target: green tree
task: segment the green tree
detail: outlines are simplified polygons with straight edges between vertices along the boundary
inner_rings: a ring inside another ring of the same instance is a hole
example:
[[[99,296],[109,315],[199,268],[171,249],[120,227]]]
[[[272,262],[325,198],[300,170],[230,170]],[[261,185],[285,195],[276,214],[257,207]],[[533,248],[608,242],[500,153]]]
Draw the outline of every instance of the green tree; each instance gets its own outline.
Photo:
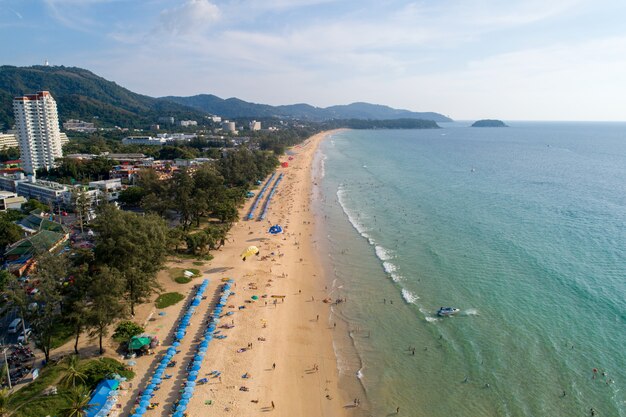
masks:
[[[93,277],[89,295],[91,302],[89,314],[89,324],[91,328],[90,335],[93,337],[98,337],[100,354],[104,354],[103,343],[103,339],[108,333],[108,328],[116,320],[124,316],[125,312],[125,305],[122,298],[124,287],[124,282],[118,270],[102,266],[99,271],[95,273]]]
[[[131,186],[124,190],[119,193],[118,201],[123,204],[127,206],[135,207],[139,205],[142,199],[146,194],[144,189],[139,186]]]
[[[166,258],[169,243],[167,226],[163,220],[153,215],[140,216],[133,213],[118,210],[111,206],[104,206],[92,226],[96,232],[95,260],[100,265],[104,265],[119,272],[124,282],[126,298],[129,302],[131,315],[134,315],[134,308],[136,304],[142,302],[159,287],[156,277],[157,272],[162,268]]]
[[[91,206],[90,202],[90,198],[86,190],[82,186],[72,189],[72,202],[74,206],[74,210],[77,215],[81,232],[82,234],[84,231],[84,223],[88,218],[88,214]]]
[[[22,211],[25,213],[29,213],[33,211],[33,210],[37,210],[41,212],[46,212],[50,211],[50,207],[47,205],[35,199],[29,199],[27,202],[22,205]]]
[[[187,230],[191,222],[192,216],[194,212],[193,201],[192,196],[194,192],[194,179],[186,169],[182,169],[173,176],[171,183],[173,206],[179,214],[180,218],[180,222],[184,230]]]
[[[89,405],[90,399],[90,390],[82,384],[71,389],[65,394],[69,402],[69,405],[61,410],[61,416],[66,417],[84,417],[91,406]]]
[[[64,386],[68,388],[74,388],[80,385],[85,385],[86,376],[82,369],[82,367],[78,355],[70,355],[64,359],[61,365],[63,373],[60,383]]]
[[[14,223],[5,219],[4,217],[0,217],[0,251],[3,255],[6,247],[18,241],[24,237],[24,231],[18,226]]]
[[[39,281],[38,288],[39,292],[35,296],[39,309],[34,312],[29,312],[30,320],[30,325],[33,330],[33,338],[38,346],[44,353],[46,361],[49,361],[54,336],[59,332],[59,323],[63,320],[61,307],[63,299],[62,294],[63,283],[68,275],[68,263],[67,258],[63,255],[53,255],[46,253],[37,257],[37,269],[33,278]]]

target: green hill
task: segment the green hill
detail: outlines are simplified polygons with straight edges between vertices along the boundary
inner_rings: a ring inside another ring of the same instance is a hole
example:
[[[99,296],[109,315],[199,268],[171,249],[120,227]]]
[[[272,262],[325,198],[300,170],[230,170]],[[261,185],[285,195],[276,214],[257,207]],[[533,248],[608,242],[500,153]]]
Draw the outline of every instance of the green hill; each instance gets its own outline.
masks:
[[[159,116],[172,116],[178,119],[191,119],[200,120],[206,113],[170,101],[137,94],[82,68],[55,66],[38,66],[26,67],[0,66],[0,130],[12,126],[13,120],[12,99],[16,96],[33,93],[44,90],[50,91],[57,102],[61,122],[73,118],[89,121],[97,120],[99,126],[144,127],[157,121]]]
[[[432,112],[414,112],[406,110],[396,109],[386,106],[367,103],[354,103],[346,105],[338,105],[325,108],[321,108],[302,103],[291,105],[273,106],[248,102],[235,98],[223,99],[209,93],[187,97],[168,96],[162,98],[214,114],[229,118],[258,117],[269,117],[290,118],[302,120],[323,121],[335,119],[368,119],[372,120],[411,119],[431,120],[437,122],[451,122],[451,119],[441,114]]]

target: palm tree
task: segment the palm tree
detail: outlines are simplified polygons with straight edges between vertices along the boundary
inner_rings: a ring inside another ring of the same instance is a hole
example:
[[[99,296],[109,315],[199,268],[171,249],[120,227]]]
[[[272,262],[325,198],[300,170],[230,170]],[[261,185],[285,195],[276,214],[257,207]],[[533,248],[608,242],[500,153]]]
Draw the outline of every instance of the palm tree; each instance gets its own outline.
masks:
[[[69,400],[70,404],[69,406],[61,410],[61,416],[66,417],[84,417],[86,414],[88,409],[92,407],[92,405],[89,405],[90,397],[90,392],[88,388],[82,385],[78,385],[80,386],[73,387],[66,395]]]
[[[23,401],[19,404],[16,404],[15,397],[11,397],[10,389],[4,388],[0,390],[0,417],[9,417],[13,415],[22,407],[40,400],[44,397],[40,394],[36,395],[29,399]]]
[[[82,371],[78,355],[69,355],[64,361],[63,366],[63,370],[64,374],[60,381],[61,384],[67,387],[77,388],[77,385],[85,384],[86,375]]]

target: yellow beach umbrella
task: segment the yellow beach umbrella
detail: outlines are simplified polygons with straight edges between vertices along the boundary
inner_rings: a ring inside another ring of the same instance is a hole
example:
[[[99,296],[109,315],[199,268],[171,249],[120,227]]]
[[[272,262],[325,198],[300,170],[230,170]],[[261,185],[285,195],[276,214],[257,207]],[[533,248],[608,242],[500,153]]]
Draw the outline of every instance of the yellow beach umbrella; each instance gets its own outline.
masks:
[[[240,256],[241,256],[244,261],[247,257],[258,254],[259,253],[259,249],[255,246],[250,246],[242,252]]]

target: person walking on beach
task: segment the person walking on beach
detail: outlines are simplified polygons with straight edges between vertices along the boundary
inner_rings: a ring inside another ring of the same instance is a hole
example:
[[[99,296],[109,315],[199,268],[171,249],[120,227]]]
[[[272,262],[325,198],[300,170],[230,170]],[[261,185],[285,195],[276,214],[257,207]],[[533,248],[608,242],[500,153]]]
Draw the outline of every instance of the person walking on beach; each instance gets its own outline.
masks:
[[[399,411],[400,407],[398,406],[396,410],[396,414],[399,414]]]
[[[272,409],[275,409],[275,405],[273,401],[271,401],[271,405]]]
[[[272,369],[275,370],[276,366],[275,362],[274,364],[273,362]]]

